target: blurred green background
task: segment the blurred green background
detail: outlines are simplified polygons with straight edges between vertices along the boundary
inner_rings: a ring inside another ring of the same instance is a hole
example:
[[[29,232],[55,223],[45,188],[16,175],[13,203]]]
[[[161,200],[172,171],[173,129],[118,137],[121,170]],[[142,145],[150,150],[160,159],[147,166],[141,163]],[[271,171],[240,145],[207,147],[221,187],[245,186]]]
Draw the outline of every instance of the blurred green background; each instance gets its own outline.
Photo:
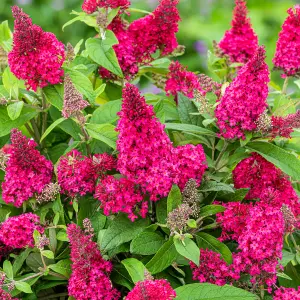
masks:
[[[180,30],[178,34],[179,43],[186,46],[186,52],[184,56],[179,58],[183,64],[187,65],[190,70],[206,71],[206,57],[207,49],[211,48],[212,40],[220,40],[224,33],[230,26],[232,11],[234,4],[234,0],[181,0],[179,6],[182,20],[180,24]],[[12,29],[13,27],[13,21],[11,15],[10,7],[15,4],[21,6],[32,17],[33,22],[41,26],[44,30],[53,32],[64,42],[70,41],[74,46],[82,37],[87,38],[95,34],[94,30],[82,23],[78,22],[66,28],[64,32],[61,29],[63,24],[75,16],[68,14],[73,10],[80,11],[83,0],[0,0],[0,21],[8,19]],[[265,44],[267,51],[267,61],[272,68],[271,62],[275,49],[276,40],[282,24],[287,15],[286,10],[296,4],[296,1],[288,0],[248,0],[248,7],[253,26],[259,37],[260,44]],[[158,0],[132,0],[132,7],[151,10],[157,5]],[[138,18],[143,15],[136,13],[130,16],[130,18]]]

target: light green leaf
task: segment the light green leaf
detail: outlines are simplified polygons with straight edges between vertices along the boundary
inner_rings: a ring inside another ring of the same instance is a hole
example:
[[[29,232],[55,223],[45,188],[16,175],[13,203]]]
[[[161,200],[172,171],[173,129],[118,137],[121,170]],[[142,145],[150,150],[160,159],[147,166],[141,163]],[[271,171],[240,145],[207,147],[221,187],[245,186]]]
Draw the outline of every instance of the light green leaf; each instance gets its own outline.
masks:
[[[205,128],[200,127],[195,125],[189,124],[171,123],[166,123],[165,126],[166,129],[180,131],[188,133],[196,133],[202,135],[213,136],[217,136],[215,135],[217,134],[212,131]]]
[[[3,270],[6,275],[9,279],[13,279],[13,268],[11,262],[7,260],[5,260],[3,264]]]
[[[272,163],[277,167],[282,170],[282,171],[296,180],[300,180],[300,160],[292,154],[273,144],[266,142],[258,141],[256,142],[251,142],[246,145],[246,149],[247,148],[260,154],[267,160]]]
[[[11,120],[16,120],[20,115],[22,111],[24,104],[24,102],[23,101],[19,101],[8,105],[7,108],[8,116],[9,116]]]
[[[202,249],[209,249],[214,251],[218,253],[220,253],[221,257],[229,264],[233,263],[232,262],[232,254],[228,247],[224,244],[219,241],[218,239],[213,236],[203,232],[200,232],[196,234],[196,238],[198,246]]]
[[[115,129],[115,128],[116,127],[111,124],[86,124],[86,128],[88,132],[91,137],[101,141],[108,145],[109,146],[114,149],[116,149],[116,142],[118,134]]]
[[[33,293],[33,292],[29,284],[23,281],[24,282],[16,281],[15,283],[15,287],[20,291],[24,292],[25,293]]]
[[[177,185],[173,185],[171,190],[169,193],[167,200],[167,213],[169,213],[178,207],[182,202],[182,196],[179,188]]]
[[[48,250],[42,250],[41,253],[42,255],[50,259],[54,259],[54,253],[52,251]]]
[[[99,86],[94,92],[94,99],[97,99],[104,91],[106,87],[106,84],[103,84]]]
[[[133,282],[135,283],[139,281],[143,281],[146,268],[145,267],[142,262],[134,258],[128,258],[121,261],[121,262],[124,266],[128,272]]]
[[[152,255],[156,253],[164,243],[165,242],[164,238],[160,235],[154,232],[142,232],[134,239],[132,241],[130,245],[130,252],[135,254],[146,255]]]
[[[218,213],[223,212],[225,211],[225,207],[220,205],[208,205],[201,208],[200,212],[199,217],[203,218],[214,215]]]
[[[113,45],[119,42],[112,42],[115,40],[111,38],[111,32],[107,30],[106,35],[106,39],[102,40],[98,38],[89,38],[86,42],[86,47],[89,57],[94,61],[101,66],[110,71],[114,74],[122,78],[123,78],[123,74],[121,69],[115,52],[112,47]]]
[[[110,101],[102,105],[94,111],[92,116],[90,120],[90,123],[99,124],[110,123],[114,123],[117,119],[118,118],[117,113],[120,111],[122,102],[121,100],[113,100],[115,101]]]
[[[63,100],[64,94],[63,85],[49,85],[42,89],[46,97],[47,101],[57,108],[58,110],[62,111],[63,105]]]
[[[150,274],[155,274],[159,273],[164,270],[168,267],[175,261],[178,256],[173,240],[174,239],[171,239],[165,243],[157,252],[151,260],[146,264],[146,268],[152,273]]]
[[[241,289],[228,285],[220,286],[207,283],[196,283],[192,284],[188,284],[180,287],[175,290],[177,296],[174,300],[258,300],[259,298],[255,295],[245,290]]]
[[[139,219],[134,222],[131,222],[126,215],[119,215],[111,224],[105,232],[101,242],[101,249],[105,250],[109,250],[113,249],[118,246],[133,239],[145,229],[149,224],[149,219]]]
[[[57,235],[57,240],[64,241],[69,241],[67,234],[64,230],[62,230],[58,232]]]
[[[196,245],[194,241],[187,237],[184,237],[186,238],[182,241],[178,238],[174,238],[174,244],[176,249],[179,254],[195,263],[198,267],[199,265],[200,255],[200,251],[197,245]]]
[[[62,260],[61,260],[55,264],[49,265],[49,268],[57,273],[62,275],[69,279],[70,276],[72,271],[71,270],[71,263],[70,259],[64,259]]]
[[[90,16],[90,15],[83,12],[80,12],[78,13],[74,11],[72,11],[72,14],[76,14],[77,16],[64,24],[62,28],[63,31],[68,26],[74,23],[75,22],[80,21],[86,24],[91,27],[98,28],[97,21],[96,22],[96,17]]]
[[[54,128],[65,120],[64,118],[60,118],[58,119],[51,124],[46,130],[42,136],[40,140],[42,142]]]

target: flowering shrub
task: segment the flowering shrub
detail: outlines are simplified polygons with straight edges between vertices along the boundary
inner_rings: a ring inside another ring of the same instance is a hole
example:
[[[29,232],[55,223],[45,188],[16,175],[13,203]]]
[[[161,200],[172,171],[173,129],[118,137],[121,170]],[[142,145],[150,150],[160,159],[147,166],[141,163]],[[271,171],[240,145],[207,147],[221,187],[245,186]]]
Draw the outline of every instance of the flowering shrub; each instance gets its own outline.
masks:
[[[0,299],[152,300],[251,299],[299,299],[300,249],[299,231],[300,219],[300,150],[299,145],[300,120],[296,87],[300,67],[299,30],[299,5],[289,9],[277,43],[272,70],[265,61],[265,47],[258,44],[258,37],[252,27],[245,0],[236,0],[231,27],[208,54],[209,75],[192,72],[174,57],[184,54],[184,46],[178,44],[176,36],[180,19],[177,0],[160,0],[153,12],[141,11],[132,7],[128,0],[84,0],[81,9],[65,26],[79,21],[95,30],[94,35],[75,45],[64,45],[51,33],[45,32],[18,6],[11,7],[15,23],[13,32],[0,23],[0,45],[4,44],[5,68],[0,70],[0,158],[1,178],[0,219]],[[141,87],[148,80],[159,89],[159,94],[144,94]],[[281,75],[281,86],[271,81],[271,72],[278,70]]]

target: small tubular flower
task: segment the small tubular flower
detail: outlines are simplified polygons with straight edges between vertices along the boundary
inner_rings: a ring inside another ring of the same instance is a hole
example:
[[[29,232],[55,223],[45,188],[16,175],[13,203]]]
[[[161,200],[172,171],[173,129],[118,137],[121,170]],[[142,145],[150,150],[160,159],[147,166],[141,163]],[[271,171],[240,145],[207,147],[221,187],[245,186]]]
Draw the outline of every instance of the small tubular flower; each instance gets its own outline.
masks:
[[[233,13],[232,28],[226,32],[219,44],[219,46],[222,50],[224,54],[229,55],[231,62],[247,63],[252,57],[255,53],[258,47],[258,40],[257,36],[251,26],[250,20],[247,16],[247,9],[245,0],[235,0],[236,5]]]
[[[53,171],[53,166],[51,161],[49,161],[35,149],[37,145],[35,141],[27,139],[19,130],[13,129],[11,133],[11,144],[6,151],[9,156],[9,158],[6,164],[5,175],[4,181],[2,184],[3,195],[2,193],[3,200],[7,203],[12,203],[14,206],[19,207],[23,204],[23,202],[34,196],[35,193],[41,193],[44,187],[51,182]]]
[[[34,246],[33,232],[36,230],[43,234],[44,228],[40,224],[40,219],[37,215],[30,213],[26,213],[15,217],[10,217],[0,225],[0,241],[7,246],[14,248],[22,248],[29,247],[33,248]]]
[[[92,159],[88,157],[83,156],[80,152],[76,150],[72,150],[60,159],[57,169],[58,182],[61,188],[61,193],[65,193],[72,197],[79,195],[83,196],[89,193],[93,193],[95,188],[95,182],[96,178],[93,165]]]
[[[15,27],[13,35],[13,46],[12,50],[8,55],[8,63],[13,74],[19,79],[25,80],[28,89],[30,88],[36,91],[38,87],[42,88],[50,84],[57,84],[61,82],[64,73],[61,67],[65,58],[65,54],[64,45],[56,39],[55,35],[51,33],[43,31],[41,27],[34,25],[28,15],[24,13],[22,9],[17,6],[13,6],[12,9],[13,16],[15,19]]]
[[[129,7],[130,5],[130,1],[126,0],[85,0],[82,6],[82,10],[89,14],[93,13],[94,12],[99,8],[112,8],[112,9],[120,7],[123,9],[125,9]]]
[[[163,279],[158,279],[160,280],[148,280],[137,282],[135,286],[128,294],[125,299],[126,300],[139,300],[143,299],[152,300],[170,300],[175,299],[176,295],[176,293],[172,288],[170,284],[167,280]]]
[[[82,231],[78,225],[70,224],[67,229],[67,234],[70,242],[72,267],[72,273],[68,285],[68,289],[69,295],[79,300],[116,300],[120,298],[119,292],[113,287],[109,277],[112,270],[112,263],[103,259],[96,243],[92,241],[92,235],[87,235]]]
[[[273,61],[275,68],[284,71],[284,76],[299,76],[300,66],[300,57],[299,53],[300,49],[300,37],[298,33],[300,29],[300,6],[298,4],[293,8],[291,8],[287,11],[289,16],[286,19],[279,34],[279,38],[277,42],[275,55]]]
[[[138,206],[141,206],[140,215],[144,218],[146,217],[147,209],[147,202],[142,203],[143,199],[143,196],[139,190],[132,181],[125,178],[116,179],[115,177],[111,176],[107,176],[101,180],[96,188],[95,198],[96,198],[101,202],[101,206],[105,215],[109,215],[111,213],[115,213],[122,212],[128,214],[129,220],[134,221],[137,217],[135,211]]]
[[[258,127],[256,122],[259,117],[265,110],[267,106],[268,87],[269,77],[269,72],[267,64],[264,62],[265,56],[265,51],[263,47],[259,47],[256,53],[247,64],[242,67],[239,72],[237,77],[233,81],[227,88],[216,109],[215,113],[220,131],[220,135],[227,139],[244,138],[247,131],[253,131]]]
[[[277,289],[274,294],[273,300],[300,300],[300,291],[293,288],[289,288],[281,287]]]

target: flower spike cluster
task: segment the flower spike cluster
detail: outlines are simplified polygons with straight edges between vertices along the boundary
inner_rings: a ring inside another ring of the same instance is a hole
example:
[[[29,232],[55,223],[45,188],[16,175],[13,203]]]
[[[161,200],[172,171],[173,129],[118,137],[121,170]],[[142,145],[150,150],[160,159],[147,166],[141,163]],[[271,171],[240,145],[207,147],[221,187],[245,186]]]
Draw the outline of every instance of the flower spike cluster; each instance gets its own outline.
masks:
[[[140,95],[138,89],[131,84],[127,84],[123,91],[123,102],[117,129],[119,132],[119,137],[117,143],[117,148],[119,152],[118,163],[118,168],[121,173],[133,182],[141,186],[144,193],[149,193],[151,200],[158,200],[158,196],[166,196],[169,192],[173,184],[178,184],[181,189],[183,189],[188,180],[194,178],[199,185],[206,167],[205,156],[202,145],[187,145],[174,148],[168,136],[164,131],[164,127],[159,121],[154,114],[153,107],[146,104],[145,98]]]
[[[36,150],[37,144],[32,140],[27,139],[19,130],[13,129],[11,133],[11,141],[12,143],[7,150],[9,157],[6,165],[4,182],[2,184],[3,195],[2,193],[3,200],[7,203],[11,203],[15,206],[18,207],[22,206],[23,202],[34,196],[35,193],[41,193],[44,187],[51,182],[53,171],[53,164],[49,161]]]
[[[220,41],[219,46],[223,52],[225,54],[229,56],[232,62],[247,63],[252,57],[255,53],[258,47],[258,40],[257,36],[251,26],[250,20],[247,16],[247,9],[245,0],[235,0],[236,5],[233,13],[232,28],[226,32],[222,40]]]
[[[12,10],[13,16],[15,19],[15,27],[13,35],[13,49],[8,55],[8,63],[13,74],[19,79],[25,80],[28,89],[30,88],[36,91],[38,87],[42,88],[50,84],[57,84],[61,82],[64,73],[61,67],[65,58],[65,54],[64,45],[58,41],[53,33],[44,32],[41,27],[34,25],[28,15],[23,12],[22,9],[17,6],[13,6]]]
[[[130,291],[125,299],[126,300],[139,300],[143,299],[152,300],[170,300],[175,299],[176,295],[176,293],[172,288],[170,284],[167,280],[163,279],[158,279],[160,280],[148,280],[137,282],[134,288]]]
[[[298,290],[297,290],[293,288],[289,288],[281,287],[276,290],[274,295],[273,300],[300,300],[300,291],[298,287]]]
[[[112,8],[112,9],[120,7],[123,9],[125,9],[129,7],[130,5],[130,1],[126,0],[84,0],[84,2],[82,6],[82,10],[89,14],[93,13],[94,12],[99,8]]]
[[[300,58],[299,54],[300,48],[300,38],[299,34],[300,26],[300,6],[296,5],[295,7],[288,10],[289,15],[285,21],[279,34],[279,38],[277,42],[276,51],[273,60],[274,65],[276,69],[280,69],[284,72],[284,76],[299,76],[300,70]]]
[[[27,246],[33,248],[34,246],[34,241],[33,236],[34,230],[36,230],[43,234],[44,228],[40,224],[40,217],[32,213],[26,213],[21,215],[13,217],[10,217],[0,225],[0,241],[7,246],[14,248],[24,248]]]
[[[69,280],[68,289],[69,295],[81,300],[116,300],[120,298],[119,292],[113,287],[109,277],[112,270],[112,263],[104,260],[98,248],[98,244],[92,241],[92,235],[86,235],[77,224],[70,224],[67,229],[67,233],[70,243],[72,267],[72,273]]]
[[[230,85],[226,88],[225,93],[221,99],[215,111],[215,113],[220,131],[220,135],[227,139],[244,138],[247,131],[253,131],[258,127],[256,122],[259,117],[265,110],[267,106],[268,87],[269,77],[269,72],[268,67],[264,60],[265,58],[265,51],[263,47],[259,47],[256,53],[248,63],[241,68],[237,76]]]

